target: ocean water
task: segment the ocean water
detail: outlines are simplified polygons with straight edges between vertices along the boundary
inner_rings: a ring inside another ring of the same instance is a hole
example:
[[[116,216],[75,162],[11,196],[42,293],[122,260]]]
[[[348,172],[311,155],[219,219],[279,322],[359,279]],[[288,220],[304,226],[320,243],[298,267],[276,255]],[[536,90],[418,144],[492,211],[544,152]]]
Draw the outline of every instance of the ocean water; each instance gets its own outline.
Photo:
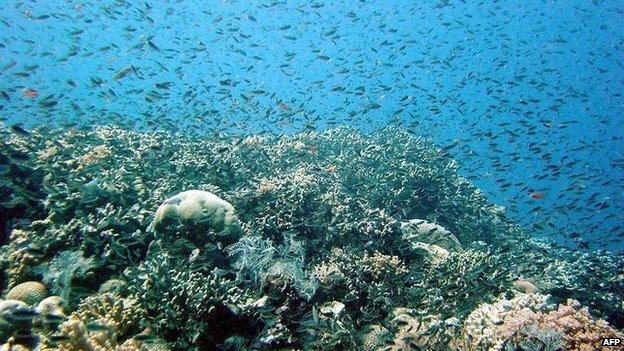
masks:
[[[582,349],[581,337],[556,323],[567,311],[593,333],[584,349],[602,349],[602,338],[618,339],[624,326],[624,189],[623,4],[619,1],[187,1],[9,1],[0,2],[0,118],[2,122],[0,256],[4,294],[0,342],[37,349],[85,350],[84,345],[106,349],[214,349],[565,350]],[[504,305],[529,307],[536,316],[508,313]],[[58,297],[47,307],[38,303],[47,295]]]

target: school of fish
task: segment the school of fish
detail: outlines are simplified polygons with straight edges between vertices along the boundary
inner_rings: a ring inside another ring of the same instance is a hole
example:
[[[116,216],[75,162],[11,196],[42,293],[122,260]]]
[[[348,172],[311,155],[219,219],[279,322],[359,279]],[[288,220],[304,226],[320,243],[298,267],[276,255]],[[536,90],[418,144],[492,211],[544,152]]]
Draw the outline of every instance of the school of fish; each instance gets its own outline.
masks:
[[[505,206],[512,216],[536,233],[580,249],[624,249],[624,155],[624,100],[622,95],[624,80],[624,3],[616,1],[556,2],[542,0],[514,1],[357,1],[338,3],[327,1],[298,2],[280,1],[113,1],[83,2],[70,0],[60,2],[4,1],[0,5],[0,121],[21,134],[36,126],[85,129],[97,124],[114,124],[137,130],[166,130],[184,135],[215,136],[226,134],[276,134],[346,125],[368,132],[392,123],[434,142],[460,163],[462,174],[486,191],[491,201]]]

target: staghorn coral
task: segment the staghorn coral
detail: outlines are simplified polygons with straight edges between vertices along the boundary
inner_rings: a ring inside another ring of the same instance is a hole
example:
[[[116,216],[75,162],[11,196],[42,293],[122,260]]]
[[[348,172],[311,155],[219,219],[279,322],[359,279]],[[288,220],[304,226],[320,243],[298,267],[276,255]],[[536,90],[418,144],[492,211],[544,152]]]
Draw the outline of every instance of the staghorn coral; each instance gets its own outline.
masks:
[[[370,253],[366,252],[354,253],[338,248],[334,248],[327,259],[315,265],[312,271],[321,284],[321,292],[329,298],[339,298],[347,304],[350,310],[355,310],[354,315],[358,324],[362,324],[376,320],[390,307],[399,299],[399,292],[404,286],[408,270],[402,261],[396,256],[384,255],[379,252]]]
[[[434,260],[430,266],[422,268],[420,263],[411,269],[410,286],[407,291],[409,306],[421,308],[433,314],[440,314],[442,318],[458,317],[462,318],[468,314],[473,307],[484,301],[489,301],[512,286],[513,280],[512,276],[505,266],[506,256],[492,252],[469,249],[459,253],[452,253],[444,260]]]
[[[105,293],[88,297],[84,300],[72,314],[82,322],[98,321],[111,326],[115,329],[117,335],[122,337],[137,331],[141,321],[146,317],[146,311],[141,307],[136,299],[128,298],[123,298],[119,295],[111,293]]]
[[[464,347],[468,350],[507,350],[524,349],[561,350],[582,351],[599,350],[603,337],[624,337],[622,333],[614,329],[603,320],[597,320],[589,314],[587,308],[582,308],[578,302],[570,299],[564,304],[556,305],[549,302],[550,296],[538,294],[521,294],[510,300],[502,298],[491,304],[482,304],[470,314],[464,323],[462,334],[462,339],[458,339],[458,344],[465,340]]]
[[[227,323],[234,323],[240,308],[248,298],[246,292],[234,285],[232,281],[213,270],[192,270],[171,253],[153,246],[154,250],[147,254],[149,258],[135,269],[128,270],[127,275],[131,277],[130,291],[138,300],[141,306],[149,312],[150,324],[157,333],[173,343],[174,348],[185,349],[196,348],[203,349],[213,347],[231,333],[235,333],[237,328],[226,328]],[[243,323],[238,328],[243,328]]]
[[[458,333],[459,320],[456,318],[452,318],[442,321],[439,316],[431,315],[424,315],[412,309],[400,308],[396,308],[392,313],[389,324],[394,332],[394,338],[388,341],[386,350],[391,351],[397,351],[420,350],[429,349],[442,351],[452,349],[449,343]]]
[[[60,333],[66,338],[59,343],[55,350],[62,351],[144,351],[148,349],[133,339],[129,339],[121,343],[117,343],[114,330],[108,325],[102,325],[109,329],[102,331],[89,331],[83,322],[71,316],[68,321],[64,322],[61,328]]]
[[[29,271],[30,267],[36,266],[40,261],[40,256],[36,247],[32,244],[31,239],[36,234],[32,232],[18,229],[12,229],[10,237],[12,250],[3,251],[0,255],[4,257],[3,265],[7,280],[6,285],[10,288],[33,277]]]

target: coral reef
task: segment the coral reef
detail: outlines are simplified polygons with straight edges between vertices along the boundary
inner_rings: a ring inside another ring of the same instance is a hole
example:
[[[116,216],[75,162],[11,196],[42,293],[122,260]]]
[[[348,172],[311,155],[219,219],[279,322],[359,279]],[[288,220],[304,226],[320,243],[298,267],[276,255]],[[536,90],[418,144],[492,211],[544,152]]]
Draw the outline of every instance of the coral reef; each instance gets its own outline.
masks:
[[[578,349],[589,346],[599,333],[615,333],[624,326],[623,257],[601,253],[575,253],[532,238],[505,217],[504,208],[491,204],[470,182],[458,175],[456,163],[430,144],[394,127],[367,136],[344,128],[282,136],[257,135],[241,138],[220,136],[209,139],[184,138],[161,132],[137,133],[114,127],[97,127],[91,130],[48,131],[43,129],[12,135],[0,144],[0,194],[7,194],[0,204],[2,287],[8,299],[25,282],[43,282],[54,296],[25,298],[31,306],[11,300],[1,302],[0,330],[3,342],[19,347],[71,350],[238,350],[293,349],[330,350],[386,349],[390,350],[513,347],[524,348],[569,346]],[[527,307],[505,317],[498,296],[512,297],[520,291],[552,295],[542,307],[542,295],[518,295],[511,304]],[[516,334],[497,333],[504,326]],[[568,328],[553,325],[567,320]],[[498,321],[487,319],[500,313]],[[509,335],[507,343],[498,339]]]
[[[49,261],[49,263],[36,268],[43,276],[43,281],[49,286],[52,293],[60,296],[63,301],[72,307],[77,297],[72,294],[76,291],[72,287],[74,282],[78,279],[88,279],[87,273],[94,267],[93,258],[82,258],[82,253],[75,251],[63,251]]]
[[[393,339],[385,343],[391,345],[386,349],[389,351],[401,351],[431,349],[432,350],[450,350],[450,342],[458,334],[458,330],[460,323],[459,319],[454,317],[443,321],[439,319],[439,316],[419,313],[414,310],[403,308],[398,308],[393,311],[389,324],[395,330]]]
[[[552,296],[558,302],[562,303],[569,299],[577,300],[583,305],[589,307],[593,314],[608,321],[614,326],[620,329],[624,328],[624,262],[624,255],[604,251],[590,252],[578,252],[556,246],[537,238],[531,238],[530,240],[516,243],[511,242],[510,254],[515,257],[514,261],[511,265],[519,276],[525,276],[541,292]]]
[[[247,300],[246,293],[218,271],[205,269],[195,270],[190,269],[191,265],[170,253],[159,249],[153,249],[148,255],[148,259],[135,268],[128,270],[127,274],[130,278],[130,292],[148,312],[151,325],[156,333],[172,343],[174,347],[180,349],[188,349],[192,348],[205,349],[224,340],[228,332],[235,332],[236,328],[229,331],[225,326],[236,321],[242,306]]]
[[[492,300],[501,293],[509,289],[513,283],[512,276],[504,263],[509,260],[505,255],[495,253],[486,248],[480,250],[468,249],[458,253],[452,253],[444,260],[433,260],[427,268],[411,269],[410,286],[406,291],[410,305],[428,311],[432,314],[438,314],[443,318],[449,318],[454,317],[463,318],[480,302]]]

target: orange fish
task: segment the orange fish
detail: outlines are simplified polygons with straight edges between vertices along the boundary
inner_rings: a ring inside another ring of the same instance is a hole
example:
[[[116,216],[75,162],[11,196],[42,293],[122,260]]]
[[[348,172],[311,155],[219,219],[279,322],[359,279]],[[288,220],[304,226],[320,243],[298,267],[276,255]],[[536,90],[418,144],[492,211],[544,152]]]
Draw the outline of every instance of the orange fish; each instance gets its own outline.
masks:
[[[544,194],[538,192],[534,192],[529,195],[532,199],[536,200],[543,199],[545,197]]]
[[[22,93],[25,97],[34,98],[35,98],[38,96],[38,92],[35,90],[31,88],[27,88],[23,90]]]
[[[278,107],[284,110],[289,111],[291,110],[291,107],[288,105],[282,102],[281,101],[278,105]]]

